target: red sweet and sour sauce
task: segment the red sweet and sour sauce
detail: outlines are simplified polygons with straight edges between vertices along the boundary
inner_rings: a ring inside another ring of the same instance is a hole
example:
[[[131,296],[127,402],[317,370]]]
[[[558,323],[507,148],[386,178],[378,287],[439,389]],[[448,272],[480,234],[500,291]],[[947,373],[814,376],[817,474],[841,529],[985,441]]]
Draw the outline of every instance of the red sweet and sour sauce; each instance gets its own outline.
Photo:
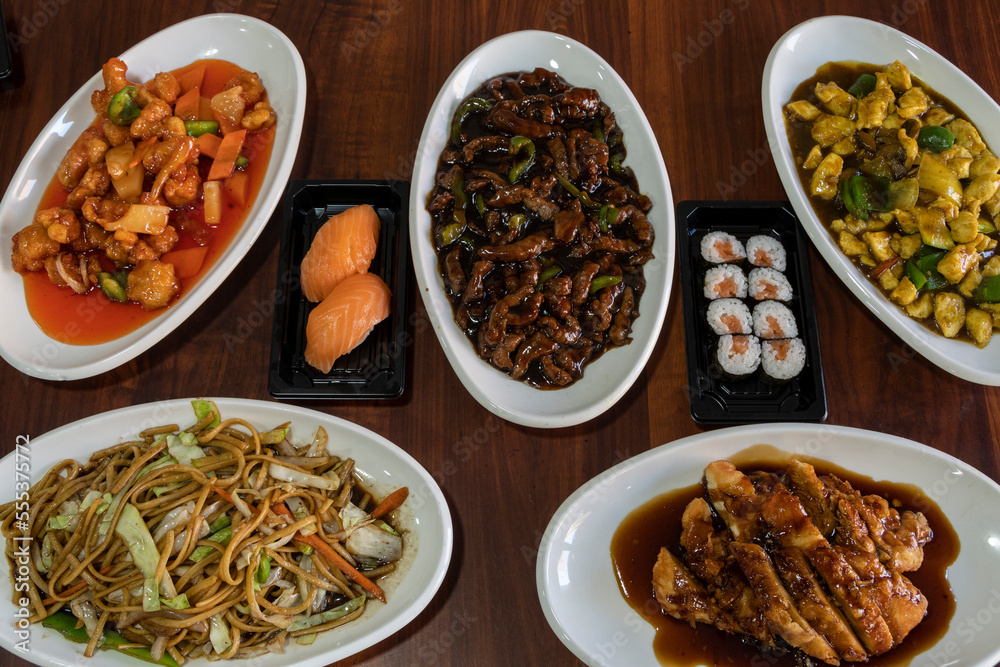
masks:
[[[246,200],[242,203],[231,198],[223,187],[223,209],[220,223],[215,226],[205,225],[201,198],[191,205],[171,211],[171,221],[179,233],[179,240],[172,252],[201,245],[207,249],[200,269],[193,275],[180,278],[181,292],[168,308],[148,311],[135,302],[123,303],[110,301],[97,287],[82,295],[73,292],[71,288],[52,284],[44,270],[24,274],[25,297],[30,315],[46,335],[61,343],[73,345],[92,345],[112,341],[129,333],[169,311],[212,267],[228,246],[244,222],[258,195],[266,171],[274,141],[275,130],[274,126],[264,132],[247,134],[243,151],[251,160],[244,169],[248,182]],[[209,98],[224,89],[225,84],[243,69],[225,60],[198,60],[172,72],[177,76],[201,66],[206,67],[200,95]],[[68,192],[54,176],[40,202],[39,210],[65,204]],[[108,261],[104,269],[115,270]]]

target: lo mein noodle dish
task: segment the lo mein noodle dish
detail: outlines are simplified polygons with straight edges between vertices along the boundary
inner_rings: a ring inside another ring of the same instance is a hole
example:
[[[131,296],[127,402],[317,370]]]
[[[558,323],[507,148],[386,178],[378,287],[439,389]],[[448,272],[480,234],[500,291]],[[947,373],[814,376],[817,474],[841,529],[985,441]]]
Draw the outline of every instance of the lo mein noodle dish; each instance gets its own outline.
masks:
[[[14,600],[29,599],[30,622],[41,622],[86,645],[88,658],[98,649],[114,648],[151,661],[174,665],[193,658],[245,658],[283,649],[290,639],[307,645],[320,633],[360,618],[372,598],[386,601],[377,579],[394,571],[404,549],[404,538],[386,520],[406,498],[407,488],[398,489],[379,502],[362,486],[353,461],[329,454],[326,433],[320,426],[311,442],[297,446],[288,441],[289,423],[261,433],[243,419],[221,419],[212,401],[193,401],[196,424],[181,431],[176,424],[147,429],[137,439],[96,451],[85,465],[68,459],[57,464],[26,493],[0,508],[0,520],[12,577],[17,568],[15,549],[30,536],[30,585],[15,585]]]

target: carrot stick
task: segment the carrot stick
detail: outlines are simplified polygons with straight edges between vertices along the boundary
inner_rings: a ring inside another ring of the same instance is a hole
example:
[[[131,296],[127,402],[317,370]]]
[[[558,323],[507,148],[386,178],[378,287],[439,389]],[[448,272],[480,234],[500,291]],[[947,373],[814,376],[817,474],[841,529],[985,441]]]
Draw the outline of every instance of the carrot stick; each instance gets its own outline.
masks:
[[[235,169],[235,165],[242,149],[246,134],[246,130],[239,130],[225,135],[220,142],[217,153],[209,173],[207,180],[221,180],[229,177]]]
[[[224,490],[218,487],[213,485],[212,488],[215,492],[227,502],[234,505],[236,504],[235,500],[231,494]],[[247,506],[257,514],[256,508],[250,505]]]
[[[402,487],[388,495],[382,502],[378,504],[370,514],[372,518],[377,519],[390,513],[401,505],[405,501],[408,496],[408,487]]]
[[[61,597],[70,596],[80,591],[88,585],[88,581],[81,581],[65,590],[61,593]],[[40,602],[44,606],[57,602],[56,598],[48,598]],[[109,565],[99,571],[101,574],[105,574],[113,568]]]
[[[214,159],[216,158],[222,139],[216,135],[211,133],[205,133],[198,137],[195,144],[199,147],[200,153]]]
[[[153,136],[139,142],[133,154],[132,159],[129,164],[130,169],[135,167],[140,164],[158,140],[158,136]]]
[[[194,88],[189,91],[177,99],[174,110],[174,115],[179,117],[183,120],[190,120],[188,121],[198,120],[198,116],[200,111],[200,92],[199,88]]]
[[[186,93],[191,90],[202,86],[206,68],[203,66],[198,66],[176,78],[182,91]]]
[[[320,553],[332,564],[357,583],[367,592],[381,601],[386,602],[385,595],[381,588],[356,569],[316,534],[303,535],[300,530],[294,539],[299,542],[311,546]],[[293,515],[283,503],[276,503],[270,507],[275,513],[292,517]]]

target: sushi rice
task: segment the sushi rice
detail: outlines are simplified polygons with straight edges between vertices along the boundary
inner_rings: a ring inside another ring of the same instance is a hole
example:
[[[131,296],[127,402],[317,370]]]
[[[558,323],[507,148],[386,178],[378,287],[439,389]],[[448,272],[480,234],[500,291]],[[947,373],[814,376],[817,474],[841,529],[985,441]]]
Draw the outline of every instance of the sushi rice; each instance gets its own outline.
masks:
[[[707,299],[732,298],[747,298],[747,278],[740,267],[729,264],[724,264],[710,268],[706,273],[704,281],[704,294]]]
[[[786,270],[787,263],[786,252],[782,243],[773,237],[765,235],[756,235],[747,240],[745,248],[748,261],[754,266],[770,268],[783,272]]]
[[[748,376],[756,371],[760,364],[761,350],[761,344],[758,338],[752,335],[732,335],[728,334],[720,337],[716,351],[716,360],[724,375],[736,378]]]
[[[805,346],[801,339],[796,337],[784,339],[764,341],[761,347],[761,364],[763,372],[767,378],[781,382],[787,381],[799,375],[804,368],[806,357]]]
[[[782,303],[770,300],[760,302],[754,307],[752,319],[753,323],[753,333],[763,339],[769,339],[790,338],[798,336],[797,323],[791,310]]]
[[[790,301],[793,296],[792,288],[786,276],[782,273],[774,269],[758,267],[750,271],[749,278],[748,292],[751,298],[759,301],[766,300]]]
[[[747,305],[741,300],[734,298],[722,298],[712,301],[708,306],[706,316],[709,325],[717,335],[733,334],[751,334],[752,324],[751,313]]]
[[[746,253],[743,243],[733,235],[726,232],[717,231],[706,234],[702,239],[700,245],[701,253],[704,260],[712,264],[717,264],[731,262],[740,262],[746,258]]]

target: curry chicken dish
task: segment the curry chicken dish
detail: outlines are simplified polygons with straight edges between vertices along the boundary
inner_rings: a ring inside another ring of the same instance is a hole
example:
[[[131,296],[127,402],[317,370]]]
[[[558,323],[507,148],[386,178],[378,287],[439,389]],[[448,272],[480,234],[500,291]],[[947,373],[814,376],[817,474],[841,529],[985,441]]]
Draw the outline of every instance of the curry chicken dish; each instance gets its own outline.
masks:
[[[987,147],[976,127],[950,102],[913,77],[907,67],[898,61],[884,67],[855,63],[829,63],[798,88],[785,108],[786,128],[801,180],[816,212],[842,250],[865,275],[908,314],[948,338],[966,338],[984,348],[1000,323],[1000,258],[995,255],[1000,204],[1000,159]]]
[[[824,663],[865,662],[898,646],[925,617],[930,601],[905,575],[924,564],[924,547],[934,536],[924,514],[897,507],[879,494],[863,494],[837,475],[819,475],[811,464],[795,460],[784,470],[742,472],[727,461],[715,461],[704,470],[704,494],[691,501],[683,512],[679,554],[662,547],[652,573],[655,596],[665,613],[688,624],[703,623],[739,636],[765,650],[788,646],[806,656]]]
[[[553,72],[539,69],[493,77],[463,101],[454,117],[449,140],[440,158],[435,184],[427,203],[440,270],[458,323],[482,358],[514,378],[540,388],[562,388],[582,377],[585,365],[610,348],[627,344],[645,285],[642,266],[652,257],[653,229],[647,218],[652,202],[640,192],[633,170],[623,165],[626,154],[622,130],[596,90],[574,87]]]
[[[23,274],[45,271],[52,283],[82,294],[98,289],[113,302],[136,302],[148,311],[167,307],[181,291],[181,278],[197,273],[205,254],[205,248],[181,249],[178,244],[184,234],[193,239],[193,246],[202,246],[224,214],[224,208],[249,197],[247,180],[242,172],[252,157],[252,136],[266,132],[277,120],[258,75],[220,61],[206,61],[210,75],[221,64],[238,72],[217,93],[205,98],[206,64],[158,74],[147,84],[129,82],[125,62],[113,57],[102,68],[104,88],[93,92],[91,102],[97,118],[72,145],[56,171],[64,203],[39,210],[32,221],[13,236],[11,258],[14,269]]]

